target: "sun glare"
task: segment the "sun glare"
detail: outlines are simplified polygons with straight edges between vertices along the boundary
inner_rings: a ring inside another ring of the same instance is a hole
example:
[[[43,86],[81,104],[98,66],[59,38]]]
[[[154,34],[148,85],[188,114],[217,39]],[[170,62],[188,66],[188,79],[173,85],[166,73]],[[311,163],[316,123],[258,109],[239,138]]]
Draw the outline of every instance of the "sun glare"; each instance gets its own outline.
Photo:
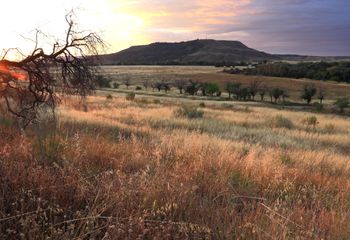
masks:
[[[90,0],[86,1],[78,0],[73,0],[68,3],[63,1],[56,1],[56,2],[41,0],[36,0],[24,2],[15,0],[2,3],[2,9],[6,9],[0,16],[0,22],[7,23],[2,25],[2,38],[0,38],[0,50],[11,48],[19,48],[25,55],[34,49],[35,30],[39,29],[54,39],[61,39],[66,30],[66,23],[64,17],[69,10],[73,9],[78,20],[79,29],[84,30],[97,32],[106,42],[109,46],[108,52],[113,52],[121,50],[135,44],[143,44],[149,42],[142,28],[146,25],[142,15],[132,9],[126,8],[132,3],[123,0],[117,1],[104,0],[98,1]],[[12,52],[6,56],[11,59],[20,57]],[[47,39],[44,39],[42,44],[48,44]],[[14,11],[16,16],[21,16],[17,18],[13,17]],[[18,4],[21,4],[22,8],[18,8]],[[40,6],[40,8],[35,8],[32,6]]]

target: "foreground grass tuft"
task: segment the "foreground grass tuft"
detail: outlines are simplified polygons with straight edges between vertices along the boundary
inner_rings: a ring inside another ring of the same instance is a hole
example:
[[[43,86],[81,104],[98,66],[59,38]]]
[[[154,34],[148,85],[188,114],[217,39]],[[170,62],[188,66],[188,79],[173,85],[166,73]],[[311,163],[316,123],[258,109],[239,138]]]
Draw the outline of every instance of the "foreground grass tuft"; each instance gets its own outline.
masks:
[[[204,112],[196,107],[190,106],[184,105],[186,106],[181,106],[181,107],[175,110],[174,115],[177,117],[184,117],[192,119],[197,118],[202,118],[204,116]]]

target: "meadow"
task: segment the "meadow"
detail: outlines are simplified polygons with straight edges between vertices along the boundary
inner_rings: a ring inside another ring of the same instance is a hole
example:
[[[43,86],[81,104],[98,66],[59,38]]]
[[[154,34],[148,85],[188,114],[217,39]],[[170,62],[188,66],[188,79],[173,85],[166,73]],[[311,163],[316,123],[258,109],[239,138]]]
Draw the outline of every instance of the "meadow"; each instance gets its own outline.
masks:
[[[249,85],[250,81],[260,81],[268,88],[276,88],[276,87],[288,90],[290,97],[289,99],[294,102],[301,102],[300,96],[302,89],[305,84],[312,84],[318,87],[322,87],[326,92],[326,101],[330,100],[334,100],[340,97],[346,97],[350,98],[350,84],[346,83],[340,83],[329,81],[318,81],[306,79],[297,79],[276,77],[258,76],[251,76],[239,74],[230,74],[222,72],[225,68],[221,67],[201,66],[103,66],[101,70],[109,79],[120,84],[121,85],[119,90],[127,90],[123,84],[125,80],[131,81],[132,85],[137,85],[143,87],[144,82],[147,81],[150,86],[151,83],[163,81],[173,83],[177,80],[192,80],[200,82],[211,82],[219,84],[222,89],[224,89],[227,82],[238,82],[245,86]],[[178,94],[178,90],[173,89],[171,96]],[[144,92],[149,94],[148,91]]]
[[[64,97],[54,119],[44,113],[39,123],[21,132],[13,120],[4,114],[0,120],[0,239],[340,239],[350,239],[350,118],[332,114],[313,113],[272,107],[244,102],[224,102],[208,100],[136,95],[135,99],[126,100],[125,95],[117,91],[100,92],[83,100],[73,97]]]

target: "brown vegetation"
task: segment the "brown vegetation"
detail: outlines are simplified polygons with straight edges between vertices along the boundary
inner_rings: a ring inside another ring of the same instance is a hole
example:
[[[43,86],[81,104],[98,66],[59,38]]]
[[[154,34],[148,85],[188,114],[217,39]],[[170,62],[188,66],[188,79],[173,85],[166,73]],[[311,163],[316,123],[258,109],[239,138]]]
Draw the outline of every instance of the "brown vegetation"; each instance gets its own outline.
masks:
[[[5,239],[102,239],[340,239],[350,238],[349,222],[350,218],[350,147],[349,136],[350,122],[348,118],[329,115],[314,114],[311,118],[317,118],[315,126],[304,124],[314,120],[305,120],[305,113],[255,107],[245,108],[241,106],[206,102],[202,118],[174,118],[174,112],[178,107],[175,101],[165,103],[137,97],[133,102],[116,96],[108,100],[104,97],[88,97],[87,108],[80,106],[79,101],[73,98],[65,100],[59,110],[57,121],[43,118],[40,125],[33,126],[24,133],[18,131],[13,122],[5,116],[0,121],[0,238]]]

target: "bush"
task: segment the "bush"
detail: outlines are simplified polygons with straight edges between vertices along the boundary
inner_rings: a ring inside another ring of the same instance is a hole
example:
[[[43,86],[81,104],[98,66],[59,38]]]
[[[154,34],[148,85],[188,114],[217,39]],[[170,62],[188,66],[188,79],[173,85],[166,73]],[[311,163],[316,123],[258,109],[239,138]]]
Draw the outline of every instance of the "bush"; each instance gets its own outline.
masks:
[[[202,101],[199,105],[199,107],[203,107],[202,108],[206,107],[205,103],[203,102]]]
[[[283,115],[277,115],[267,120],[267,125],[272,128],[283,128],[292,129],[294,126],[291,120],[287,118],[282,116]]]
[[[338,99],[334,104],[338,109],[338,110],[340,113],[344,113],[345,108],[348,108],[350,106],[350,102],[348,98],[340,98],[342,99]]]
[[[316,102],[312,105],[314,105],[316,109],[316,111],[321,112],[325,109],[324,108],[323,104],[319,103],[320,102]]]
[[[62,165],[63,161],[62,152],[65,146],[63,142],[60,138],[56,133],[54,129],[53,132],[46,132],[41,134],[43,135],[38,135],[35,142],[34,143],[33,147],[36,154],[38,158],[39,163],[43,165],[44,166],[52,166],[55,164]]]
[[[258,184],[242,174],[241,172],[236,170],[237,171],[233,171],[229,180],[229,183],[231,187],[244,193],[251,194],[257,192],[259,188]]]
[[[292,166],[296,163],[295,162],[289,155],[284,153],[284,154],[281,155],[280,158],[281,163],[288,166]]]
[[[162,102],[158,99],[154,99],[153,102],[155,104],[160,104]]]
[[[119,83],[115,82],[113,84],[113,88],[116,89],[118,89],[120,85]]]
[[[142,87],[138,86],[137,86],[135,90],[137,91],[142,90]]]
[[[197,109],[197,107],[185,106],[181,106],[183,107],[178,108],[174,113],[176,117],[184,117],[192,119],[195,118],[202,118],[204,116],[204,112],[200,110]]]
[[[336,128],[334,124],[328,123],[330,124],[326,124],[324,127],[324,132],[330,134],[332,134],[336,132]]]
[[[149,104],[150,103],[148,99],[146,98],[139,98],[135,100],[137,103],[144,104]]]
[[[131,101],[133,101],[135,98],[136,94],[133,92],[131,92],[126,95],[126,100]]]
[[[226,103],[223,103],[222,105],[221,103],[221,107],[224,109],[233,109],[234,107],[234,105]]]
[[[108,100],[112,100],[113,98],[111,94],[110,94],[106,96],[107,101]]]
[[[248,107],[250,106],[246,106],[243,108],[243,112],[249,113],[253,111]]]
[[[101,88],[110,88],[110,84],[111,80],[107,79],[106,77],[102,75],[98,75],[96,81],[97,81],[97,85]]]
[[[312,127],[315,128],[319,123],[316,116],[309,116],[302,120],[302,123],[308,127]]]

